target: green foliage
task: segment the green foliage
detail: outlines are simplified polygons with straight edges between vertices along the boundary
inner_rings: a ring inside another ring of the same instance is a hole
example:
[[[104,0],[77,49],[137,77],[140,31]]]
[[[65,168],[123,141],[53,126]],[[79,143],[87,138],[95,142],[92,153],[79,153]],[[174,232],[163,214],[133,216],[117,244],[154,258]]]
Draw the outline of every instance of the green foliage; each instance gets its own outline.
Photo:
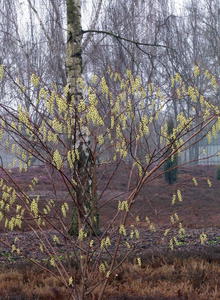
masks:
[[[177,176],[178,170],[177,165],[178,167],[178,155],[176,154],[167,159],[164,165],[165,177],[165,179],[168,184],[172,184],[176,182],[177,180]],[[170,118],[167,123],[167,134],[169,138],[169,142],[172,143],[172,136],[174,127],[174,123],[172,119]],[[171,149],[169,149],[168,155],[171,153]]]
[[[213,239],[208,241],[208,244],[211,245],[219,245],[220,243],[220,236],[218,236],[214,238]]]

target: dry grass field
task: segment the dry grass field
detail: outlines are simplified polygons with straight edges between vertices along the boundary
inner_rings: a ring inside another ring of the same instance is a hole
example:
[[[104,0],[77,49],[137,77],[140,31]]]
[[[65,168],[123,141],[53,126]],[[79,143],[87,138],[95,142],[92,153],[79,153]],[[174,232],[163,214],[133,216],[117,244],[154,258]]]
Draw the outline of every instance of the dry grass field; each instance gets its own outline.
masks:
[[[177,183],[173,185],[167,185],[159,171],[155,174],[156,178],[145,185],[140,193],[129,217],[129,222],[133,222],[137,215],[140,219],[139,224],[141,234],[146,237],[148,229],[145,219],[146,215],[154,223],[159,233],[170,227],[170,215],[176,212],[187,231],[207,232],[208,239],[204,247],[196,246],[199,242],[189,247],[183,241],[181,247],[173,251],[161,246],[159,242],[151,249],[152,242],[147,241],[148,245],[141,248],[142,263],[141,267],[134,264],[131,257],[111,278],[106,290],[105,299],[114,300],[170,300],[178,299],[199,300],[215,300],[220,299],[220,182],[216,178],[216,167],[210,166],[183,167],[179,172],[179,178]],[[68,299],[67,289],[60,284],[58,279],[54,279],[51,275],[29,264],[21,262],[2,260],[0,268],[0,299],[9,300],[29,300],[33,299],[46,300]],[[124,165],[123,168],[119,168],[114,178],[103,194],[100,203],[101,227],[110,220],[117,209],[118,199],[125,197],[128,193],[127,184],[129,169]],[[35,176],[39,178],[39,182],[34,192],[29,192],[42,195],[40,199],[42,205],[52,195],[53,189],[50,175],[43,167],[30,169],[27,173],[19,173],[17,169],[13,169],[11,173],[19,184],[28,192],[29,179]],[[98,190],[100,195],[107,183],[112,170],[110,166],[99,170]],[[53,174],[53,179],[58,191],[57,196],[58,206],[69,199],[65,196],[65,189],[60,180],[56,180],[57,175]],[[177,189],[182,190],[183,202],[171,205],[172,196]],[[91,300],[97,299],[99,292],[98,287],[93,293]],[[6,234],[3,224],[0,224],[1,236]],[[80,280],[73,263],[73,271],[75,272],[76,282]],[[197,187],[193,182],[193,176],[198,181]],[[23,228],[21,232],[24,237],[27,229]],[[131,185],[135,185],[135,176],[133,176]],[[4,247],[0,246],[0,257]],[[196,238],[193,234],[187,240]]]
[[[106,290],[104,299],[108,300],[201,300],[215,300],[220,299],[220,252],[218,256],[212,256],[212,253],[205,253],[197,257],[195,252],[185,254],[183,253],[173,252],[175,253],[158,253],[154,255],[145,254],[143,257],[143,263],[141,267],[136,266],[131,262],[125,263],[111,278]],[[0,282],[0,299],[21,300],[35,300],[39,299],[44,300],[63,300],[68,299],[68,293],[64,286],[50,275],[30,265],[24,264],[11,267],[1,267]],[[98,299],[99,288],[98,287],[88,299]],[[75,270],[77,281],[77,271]]]

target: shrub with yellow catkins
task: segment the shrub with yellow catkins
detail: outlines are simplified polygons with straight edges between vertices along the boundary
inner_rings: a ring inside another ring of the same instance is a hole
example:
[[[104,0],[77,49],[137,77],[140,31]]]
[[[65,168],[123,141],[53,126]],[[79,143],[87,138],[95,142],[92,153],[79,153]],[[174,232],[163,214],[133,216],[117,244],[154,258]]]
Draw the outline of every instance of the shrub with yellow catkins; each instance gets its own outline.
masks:
[[[73,134],[76,124],[80,129],[82,125],[88,126],[89,130],[97,143],[94,147],[104,150],[107,141],[114,151],[111,158],[115,160],[129,158],[130,142],[139,146],[134,164],[137,168],[140,177],[147,174],[138,153],[142,143],[149,133],[151,127],[155,121],[159,120],[164,111],[167,99],[159,87],[150,83],[147,87],[147,91],[142,85],[141,78],[132,76],[131,70],[127,70],[122,76],[109,70],[110,77],[117,82],[117,87],[122,89],[118,92],[111,90],[104,77],[100,81],[99,87],[94,85],[100,80],[96,75],[92,79],[93,87],[87,88],[83,81],[79,82],[80,88],[86,90],[86,98],[66,100],[69,93],[69,84],[65,87],[61,95],[57,95],[57,88],[52,93],[41,87],[37,100],[43,100],[43,106],[50,117],[42,121],[38,131],[42,142],[50,145],[53,166],[58,170],[66,171],[64,166],[73,169],[80,157],[78,141],[72,148],[66,147],[62,148],[57,144],[56,148],[52,143],[59,144],[60,139],[64,142],[63,133],[73,143]],[[171,151],[168,155],[172,166],[175,159],[175,152],[184,142],[186,129],[190,130],[193,123],[193,118],[188,118],[182,113],[178,113],[176,127],[170,132],[167,124],[160,129],[162,146],[167,146]],[[24,210],[19,204],[15,204],[17,196],[15,190],[4,187],[0,204],[0,221],[4,220],[7,229],[14,230],[16,226],[21,227],[24,216]],[[173,91],[177,95],[180,105],[190,98],[194,102],[198,101],[204,111],[204,120],[213,112],[218,112],[204,96],[200,95],[197,87],[184,85],[181,75],[176,73],[171,80]],[[111,246],[112,240],[108,233],[98,241],[91,240],[84,223],[79,222],[78,241],[76,238],[76,244],[82,246],[86,245],[86,250],[93,252],[100,246],[99,252],[104,251]],[[19,120],[11,122],[11,129],[15,132],[18,128],[22,133],[25,126],[26,135],[30,138],[32,137],[32,129],[30,115],[21,105],[18,111]],[[116,226],[122,242],[129,250],[133,247],[134,239],[140,239],[140,233],[135,226],[126,229],[124,224]],[[39,200],[29,198],[28,204],[32,213],[37,219],[37,224],[43,226],[45,217],[51,212],[51,207],[56,204],[48,202],[42,209],[43,215],[39,214]],[[169,241],[169,245],[172,250],[179,243],[177,239],[184,235],[185,231],[178,215],[175,211],[170,217],[170,227],[178,230],[178,237],[172,237]],[[103,97],[107,99],[109,110],[105,115],[100,109],[98,93],[96,93],[96,88],[101,88]],[[130,206],[127,200],[119,200],[118,205],[118,215],[126,215],[129,210]],[[11,149],[22,161],[27,161],[29,156],[14,145]],[[99,261],[99,271],[109,278],[110,272],[106,263]],[[182,192],[178,189],[172,197],[172,206],[178,201],[182,201]],[[79,188],[81,179],[73,175],[73,170],[71,170],[70,183]],[[220,130],[220,118],[218,118],[218,126],[213,126],[210,132],[210,136],[215,136]],[[63,203],[60,208],[63,218],[67,217],[68,203]],[[156,231],[156,225],[146,218],[147,226],[152,232]],[[195,77],[200,76],[201,72],[198,66],[194,66],[193,72]],[[209,73],[209,85],[216,85],[216,81],[213,75]],[[72,285],[73,281],[71,276],[67,275],[65,284]],[[5,216],[12,207],[16,212],[15,216]],[[146,157],[146,163],[155,162],[150,153]],[[38,181],[33,179],[28,188],[33,190]],[[52,266],[56,266],[56,257],[49,257]],[[164,236],[170,237],[171,228],[164,230]],[[79,258],[84,265],[86,255],[79,254]],[[55,234],[52,238],[55,243],[59,243],[59,239]],[[33,74],[33,85],[39,85]],[[137,257],[136,264],[141,265],[141,258]],[[40,244],[40,250],[45,252],[44,246]],[[194,186],[199,185],[193,177]],[[0,181],[0,186],[4,186],[4,180]],[[196,111],[189,111],[193,117]],[[136,217],[136,227],[140,219]],[[2,126],[0,134],[5,131]],[[178,136],[183,133],[183,139]],[[128,244],[129,236],[132,241]],[[73,117],[77,113],[77,120]],[[168,145],[174,143],[173,148]],[[91,216],[91,220],[98,218]],[[207,181],[210,187],[212,182]],[[106,121],[108,128],[104,127]],[[130,140],[129,133],[132,135]]]

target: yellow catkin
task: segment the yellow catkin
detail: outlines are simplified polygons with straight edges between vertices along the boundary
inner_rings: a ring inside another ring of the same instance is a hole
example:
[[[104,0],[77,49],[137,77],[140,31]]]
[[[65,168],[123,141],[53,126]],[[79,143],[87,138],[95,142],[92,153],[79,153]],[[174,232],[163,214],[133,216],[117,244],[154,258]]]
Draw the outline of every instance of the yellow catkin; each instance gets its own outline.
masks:
[[[119,234],[126,236],[126,230],[124,225],[122,223],[119,227]]]
[[[37,203],[36,199],[33,199],[31,203],[30,208],[36,218],[38,215],[38,201]]]
[[[176,202],[176,198],[177,198],[176,194],[173,194],[172,198],[172,202],[171,202],[173,206]]]
[[[198,186],[198,183],[195,177],[193,177],[192,180],[195,186]]]
[[[198,77],[199,73],[200,75],[200,70],[198,66],[196,64],[193,69],[193,73],[195,77]]]
[[[61,206],[61,210],[63,217],[66,217],[67,216],[66,212],[66,208],[64,204]]]
[[[201,232],[199,239],[200,237],[200,241],[202,245],[205,244],[206,240],[207,242],[207,235],[203,232],[202,234]]]
[[[68,285],[71,286],[73,285],[73,277],[71,276],[68,281]]]
[[[101,263],[99,266],[99,272],[101,273],[105,273],[106,272],[106,268],[104,263]]]
[[[141,259],[140,257],[137,257],[137,264],[140,268],[142,264]]]
[[[31,82],[36,89],[38,87],[40,82],[40,78],[35,74],[32,74],[31,78]]]
[[[177,193],[177,197],[180,203],[181,201],[182,203],[183,198],[182,200],[182,194],[180,190],[178,188]]]
[[[53,256],[52,258],[51,256],[50,261],[51,266],[55,267],[56,263],[55,265],[55,260]]]
[[[211,187],[212,187],[212,183],[208,177],[207,182],[208,186]]]
[[[54,154],[53,155],[53,163],[56,167],[59,171],[60,170],[62,166],[63,162],[62,163],[62,158],[58,150],[55,150]]]
[[[4,67],[1,63],[0,68],[0,79],[1,81],[4,77]]]

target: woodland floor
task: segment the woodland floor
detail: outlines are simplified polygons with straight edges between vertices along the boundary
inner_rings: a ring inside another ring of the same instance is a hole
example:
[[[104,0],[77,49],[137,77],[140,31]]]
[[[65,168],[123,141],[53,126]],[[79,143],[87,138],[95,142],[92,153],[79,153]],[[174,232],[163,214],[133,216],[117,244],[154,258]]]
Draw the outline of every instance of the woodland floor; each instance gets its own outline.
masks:
[[[166,184],[160,170],[144,186],[140,192],[132,209],[128,221],[132,224],[138,215],[140,220],[138,226],[140,233],[140,238],[136,243],[136,254],[143,257],[144,265],[139,271],[129,264],[121,271],[121,275],[112,281],[111,285],[107,290],[107,299],[116,300],[154,300],[158,299],[171,300],[180,299],[197,300],[220,299],[220,182],[216,178],[216,166],[191,166],[180,168],[178,176],[178,183],[171,185]],[[64,288],[56,289],[57,283],[47,276],[47,281],[44,273],[36,273],[28,267],[19,267],[20,262],[19,257],[10,253],[7,245],[13,245],[15,237],[19,237],[16,246],[22,247],[24,253],[38,259],[42,258],[38,248],[38,241],[28,227],[18,231],[7,232],[4,227],[4,223],[0,223],[0,238],[6,243],[0,245],[0,262],[2,266],[0,277],[0,299],[43,299],[66,299]],[[100,199],[100,212],[101,228],[111,220],[117,210],[119,200],[125,200],[129,194],[128,183],[130,168],[124,165],[118,168],[111,183],[107,185],[109,179],[114,169],[113,165],[98,170],[97,180]],[[56,199],[58,208],[67,200],[71,208],[71,203],[66,194],[64,185],[56,173],[51,175],[47,167],[33,167],[26,173],[19,173],[17,169],[12,169],[10,174],[18,185],[33,197],[40,193],[40,202],[43,207],[48,199],[54,198],[52,180],[57,189]],[[168,246],[170,238],[176,234],[178,228],[170,224],[170,216],[176,212],[186,231],[186,235],[172,254]],[[172,195],[179,189],[182,193],[183,201],[171,206]],[[28,187],[31,179],[36,176],[40,180],[34,191],[30,191]],[[56,250],[61,253],[70,250],[62,239]],[[149,218],[151,222],[155,224],[156,232],[151,232],[145,218]],[[202,232],[208,235],[205,245],[201,245],[199,237]],[[39,280],[45,282],[44,288],[39,289],[39,281],[36,288],[33,283],[37,281],[36,274],[38,274]],[[54,232],[48,224],[46,229],[48,238],[52,240]],[[30,281],[26,282],[24,276],[32,277],[32,288],[36,291],[30,295]],[[133,174],[130,190],[135,186],[137,177]],[[167,237],[163,235],[164,229],[172,228]],[[198,181],[197,187],[192,180],[193,176]],[[9,179],[3,172],[2,177]],[[207,180],[211,182],[210,186]]]

